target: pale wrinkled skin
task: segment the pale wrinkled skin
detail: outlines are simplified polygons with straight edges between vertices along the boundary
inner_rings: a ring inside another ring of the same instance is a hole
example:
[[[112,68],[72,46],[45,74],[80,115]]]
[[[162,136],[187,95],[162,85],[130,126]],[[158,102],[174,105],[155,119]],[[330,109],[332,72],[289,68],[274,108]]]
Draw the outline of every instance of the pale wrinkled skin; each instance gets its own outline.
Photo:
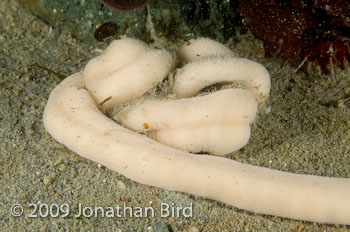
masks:
[[[244,164],[226,158],[204,155],[196,155],[171,148],[121,126],[100,112],[90,92],[87,90],[81,72],[67,78],[52,91],[45,109],[43,121],[46,129],[55,139],[85,158],[90,159],[120,173],[137,182],[171,190],[189,193],[221,201],[234,206],[254,212],[302,220],[329,223],[350,224],[350,180],[343,178],[334,178],[295,174]]]

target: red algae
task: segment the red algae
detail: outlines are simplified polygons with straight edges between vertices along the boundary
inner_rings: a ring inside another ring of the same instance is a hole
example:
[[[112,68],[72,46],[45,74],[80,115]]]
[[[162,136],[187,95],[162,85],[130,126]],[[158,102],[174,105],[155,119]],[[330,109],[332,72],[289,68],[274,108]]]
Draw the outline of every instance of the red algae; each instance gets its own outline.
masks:
[[[240,4],[239,11],[244,17],[244,22],[254,36],[263,41],[266,57],[277,56],[287,60],[303,60],[302,64],[306,61],[314,62],[321,67],[322,71],[326,71],[328,64],[334,66],[343,68],[348,65],[350,58],[350,0],[339,0],[335,1],[325,0],[272,0],[268,1],[258,0],[251,0]]]

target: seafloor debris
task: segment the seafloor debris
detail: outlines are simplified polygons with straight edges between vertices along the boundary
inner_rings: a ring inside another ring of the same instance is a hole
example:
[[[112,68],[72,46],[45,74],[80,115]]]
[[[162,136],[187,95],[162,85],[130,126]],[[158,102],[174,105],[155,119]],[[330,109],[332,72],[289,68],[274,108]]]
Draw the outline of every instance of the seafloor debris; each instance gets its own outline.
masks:
[[[117,32],[117,24],[113,22],[105,22],[97,27],[95,32],[94,35],[95,39],[99,41],[103,41],[107,38],[114,36]]]
[[[122,12],[132,12],[142,8],[148,4],[149,0],[100,0],[101,2],[110,8],[117,11]]]
[[[263,41],[266,56],[270,57],[275,55],[283,58],[287,60],[297,60],[302,63],[298,67],[299,69],[307,60],[319,65],[322,71],[326,71],[329,65],[332,70],[336,67],[345,68],[349,66],[350,56],[350,0],[271,0],[267,1],[263,0],[251,0],[240,4],[239,11],[244,17],[244,23],[255,37]]]

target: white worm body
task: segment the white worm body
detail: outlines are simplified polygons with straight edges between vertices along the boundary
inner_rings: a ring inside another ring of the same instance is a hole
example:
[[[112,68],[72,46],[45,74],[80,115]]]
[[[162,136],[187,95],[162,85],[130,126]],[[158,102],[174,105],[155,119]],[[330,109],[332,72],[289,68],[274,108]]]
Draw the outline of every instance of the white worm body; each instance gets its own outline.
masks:
[[[257,104],[254,94],[247,90],[239,89],[226,89],[203,96],[183,99],[148,99],[129,106],[119,111],[114,117],[119,122],[124,126],[138,132],[144,132],[150,137],[161,143],[181,150],[195,153],[204,152],[216,155],[224,155],[237,150],[247,144],[250,136],[250,123],[254,120],[257,109]]]
[[[212,40],[208,38],[196,38],[198,39],[194,39],[190,40],[183,45],[179,50],[177,54],[180,59],[181,59],[183,63],[187,63],[192,62],[196,60],[205,58],[213,56],[233,56],[235,55],[231,49],[220,43]]]
[[[218,57],[209,57],[202,59],[196,60],[186,65],[175,74],[174,93],[179,97],[190,97],[196,95],[202,88],[221,82],[235,82],[240,81],[246,85],[247,89],[255,94],[259,102],[263,102],[268,98],[270,89],[270,79],[268,71],[261,65],[253,61],[247,59],[227,56],[225,57],[222,56]]]
[[[295,174],[244,164],[225,158],[206,155],[195,155],[166,146],[138,133],[125,128],[103,114],[97,107],[96,98],[96,93],[88,88],[86,82],[94,80],[96,85],[105,84],[86,76],[88,72],[74,74],[68,77],[53,90],[48,100],[44,113],[43,120],[46,130],[58,141],[81,156],[99,163],[137,182],[169,190],[179,191],[217,200],[253,212],[309,221],[327,223],[350,224],[350,180],[345,178],[334,178]],[[258,99],[265,99],[269,91],[269,83],[266,79],[266,69],[244,59],[236,61],[243,67],[236,66],[239,70],[233,71],[238,75],[246,76],[253,83],[251,87],[257,87],[254,92]],[[133,88],[133,82],[125,82],[125,86],[118,93],[118,101],[106,106],[109,110],[115,104],[139,97],[141,92],[146,92],[159,78],[153,78],[153,83],[145,79],[142,71],[140,71],[139,81],[148,83],[138,83],[143,88]],[[198,64],[207,64],[214,69],[218,67],[208,62],[209,58],[204,60],[194,61],[185,66],[183,73],[188,71],[187,65],[199,68],[198,72],[208,76],[203,70],[215,74],[214,70],[206,69]],[[163,67],[156,67],[163,73],[168,72],[171,66],[167,58],[165,63],[161,63]],[[158,57],[153,57],[154,62],[139,69],[151,70],[151,66],[158,65]],[[256,79],[247,75],[258,74],[263,80]],[[220,68],[225,66],[226,61],[222,60],[218,64]],[[193,89],[190,85],[183,85],[185,89]],[[143,46],[135,53],[143,53]],[[96,78],[105,72],[102,68]],[[189,78],[198,75],[188,73]],[[247,119],[247,126],[253,118]],[[108,63],[108,67],[114,67],[112,63]],[[199,80],[206,81],[202,77],[198,76]],[[89,88],[99,89],[98,85]],[[257,68],[260,72],[251,68]]]
[[[148,48],[144,43],[134,39],[126,38],[114,42],[107,48],[106,53],[89,61],[84,71],[84,81],[87,88],[93,95],[97,103],[102,103],[105,99],[111,98],[103,104],[104,110],[109,111],[113,110],[114,106],[118,104],[128,102],[136,97],[140,97],[166,77],[171,69],[173,64],[173,58],[167,51]],[[134,90],[131,93],[130,87]],[[139,80],[142,76],[142,81]],[[124,53],[128,55],[123,56]]]
[[[46,130],[57,140],[81,156],[99,163],[137,182],[165,189],[183,192],[221,201],[239,208],[254,212],[302,220],[327,223],[350,224],[350,180],[343,178],[333,178],[294,174],[269,169],[240,163],[226,158],[204,155],[196,155],[179,151],[165,146],[137,133],[124,128],[102,114],[98,109],[90,93],[85,89],[81,74],[74,74],[57,86],[51,93],[45,110],[43,119]]]

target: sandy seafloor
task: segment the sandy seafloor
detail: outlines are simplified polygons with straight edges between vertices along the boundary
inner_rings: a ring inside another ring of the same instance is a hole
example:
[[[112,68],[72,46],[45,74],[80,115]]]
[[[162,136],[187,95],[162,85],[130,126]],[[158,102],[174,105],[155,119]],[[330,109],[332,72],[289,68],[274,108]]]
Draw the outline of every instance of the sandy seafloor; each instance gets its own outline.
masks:
[[[98,49],[104,48],[107,44],[89,45],[72,38],[67,32],[53,29],[21,7],[14,0],[1,0],[0,5],[0,96],[0,223],[0,231],[250,231],[348,231],[350,227],[312,223],[255,214],[216,201],[142,185],[132,181],[116,173],[78,156],[57,142],[44,130],[42,122],[42,113],[50,92],[63,78],[39,68],[34,64],[39,64],[66,76],[82,69],[90,58],[98,55]],[[290,172],[350,178],[350,75],[344,71],[336,73],[336,81],[329,75],[308,75],[303,72],[294,73],[295,66],[289,65],[281,67],[282,62],[277,59],[264,59],[261,43],[250,36],[238,36],[230,42],[230,47],[241,56],[261,62],[270,71],[272,79],[271,110],[270,114],[260,114],[252,128],[252,134],[249,144],[229,157],[238,161]],[[187,206],[193,202],[193,218],[154,217],[132,218],[74,217],[78,203],[88,206],[113,206],[126,204],[133,207],[158,206],[161,202],[170,204],[174,202],[177,206]],[[70,204],[72,212],[68,217],[28,218],[32,204]],[[9,213],[12,204],[23,204],[25,214],[16,218]]]

